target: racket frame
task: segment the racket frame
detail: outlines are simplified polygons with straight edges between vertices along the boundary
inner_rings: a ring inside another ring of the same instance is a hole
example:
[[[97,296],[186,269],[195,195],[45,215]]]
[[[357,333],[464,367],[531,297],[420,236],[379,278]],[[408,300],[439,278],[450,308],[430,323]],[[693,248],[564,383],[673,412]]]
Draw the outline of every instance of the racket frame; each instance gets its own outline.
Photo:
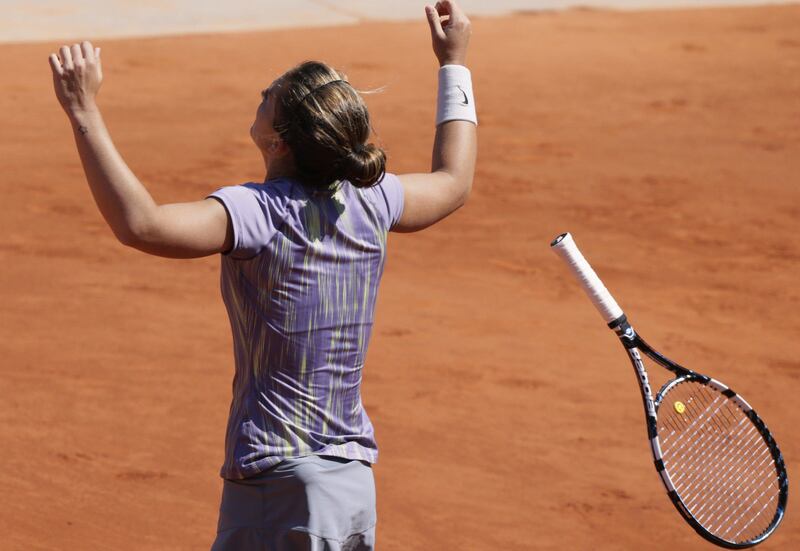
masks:
[[[686,368],[671,360],[648,345],[633,328],[624,314],[607,325],[616,333],[627,353],[637,376],[643,401],[647,425],[647,432],[655,467],[671,501],[681,515],[697,533],[707,540],[724,548],[735,549],[749,548],[767,539],[779,525],[784,515],[788,499],[788,479],[783,458],[778,446],[765,424],[750,405],[734,391],[719,381]],[[745,413],[766,443],[775,465],[779,488],[778,502],[776,513],[767,529],[755,539],[741,543],[732,542],[719,537],[705,529],[686,507],[674,485],[663,461],[658,432],[658,410],[665,395],[676,385],[687,381],[691,381],[709,386],[737,404]],[[678,376],[663,384],[654,398],[642,354]]]

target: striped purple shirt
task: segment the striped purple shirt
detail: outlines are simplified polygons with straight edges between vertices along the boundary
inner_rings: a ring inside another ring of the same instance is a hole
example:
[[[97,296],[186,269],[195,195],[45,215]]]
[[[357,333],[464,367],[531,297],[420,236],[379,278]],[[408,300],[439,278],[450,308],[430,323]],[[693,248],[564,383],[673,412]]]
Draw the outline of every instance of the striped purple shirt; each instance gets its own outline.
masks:
[[[232,326],[235,368],[225,447],[225,460],[220,473],[223,478],[238,479],[253,476],[286,458],[317,454],[376,462],[378,454],[373,427],[361,401],[360,390],[364,361],[373,323],[376,294],[384,266],[387,232],[399,220],[403,207],[403,188],[396,176],[388,173],[378,185],[361,190],[344,181],[336,194],[315,194],[294,181],[280,180],[223,187],[209,196],[221,201],[231,216],[234,246],[221,256],[221,292]]]

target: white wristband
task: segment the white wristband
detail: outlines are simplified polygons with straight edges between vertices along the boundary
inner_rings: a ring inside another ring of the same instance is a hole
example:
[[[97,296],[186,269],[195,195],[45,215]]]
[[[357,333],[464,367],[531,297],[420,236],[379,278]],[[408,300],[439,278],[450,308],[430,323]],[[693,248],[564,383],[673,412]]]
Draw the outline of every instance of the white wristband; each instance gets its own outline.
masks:
[[[453,120],[463,120],[471,122],[477,125],[477,119],[470,70],[461,65],[444,65],[439,69],[438,78],[438,97],[437,104],[436,125]]]

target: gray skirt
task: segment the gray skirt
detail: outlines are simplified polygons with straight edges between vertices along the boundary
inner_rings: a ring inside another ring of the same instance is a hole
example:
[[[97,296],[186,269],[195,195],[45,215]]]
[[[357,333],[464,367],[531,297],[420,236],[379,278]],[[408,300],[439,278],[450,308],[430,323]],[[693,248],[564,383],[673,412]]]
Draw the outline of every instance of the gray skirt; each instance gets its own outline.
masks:
[[[372,551],[374,547],[376,516],[375,485],[371,466],[365,462],[328,456],[311,455],[298,458],[287,459],[255,477],[241,480],[224,480],[217,535],[210,551]]]

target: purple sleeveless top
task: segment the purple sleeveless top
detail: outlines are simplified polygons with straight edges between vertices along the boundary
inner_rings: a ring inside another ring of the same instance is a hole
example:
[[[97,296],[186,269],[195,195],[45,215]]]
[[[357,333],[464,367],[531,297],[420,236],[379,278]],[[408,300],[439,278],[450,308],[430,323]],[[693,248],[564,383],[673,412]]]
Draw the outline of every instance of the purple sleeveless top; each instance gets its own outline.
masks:
[[[379,184],[362,190],[344,181],[336,194],[314,194],[292,180],[277,180],[224,187],[209,195],[223,203],[233,223],[233,249],[221,255],[221,292],[232,326],[235,363],[231,403],[225,443],[225,460],[220,473],[226,479],[243,479],[257,474],[287,458],[316,454],[376,462],[378,454],[373,427],[361,401],[360,390],[364,361],[373,323],[376,295],[384,266],[388,230],[399,220],[403,207],[403,188],[395,175],[387,174]]]

